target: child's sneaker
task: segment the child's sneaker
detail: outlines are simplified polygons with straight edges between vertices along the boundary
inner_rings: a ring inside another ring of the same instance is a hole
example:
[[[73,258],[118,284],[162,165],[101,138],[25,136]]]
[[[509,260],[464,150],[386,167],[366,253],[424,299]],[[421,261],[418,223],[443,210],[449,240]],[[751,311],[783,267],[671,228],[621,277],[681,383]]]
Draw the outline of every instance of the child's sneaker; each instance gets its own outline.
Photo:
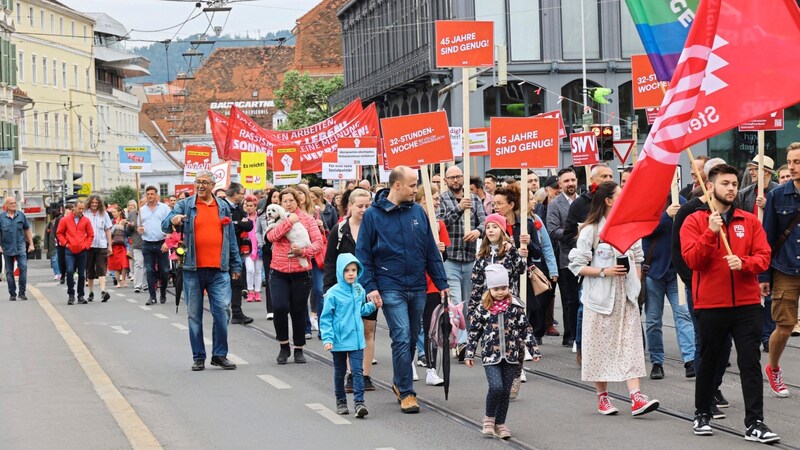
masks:
[[[615,415],[619,413],[618,409],[612,405],[608,396],[605,392],[602,394],[598,395],[598,412],[603,415]]]
[[[261,295],[260,291],[258,292],[254,292],[253,301],[256,302],[261,302]]]
[[[505,424],[495,425],[494,435],[501,439],[505,440],[510,438],[511,434],[509,429]]]
[[[633,416],[643,415],[650,412],[657,410],[660,404],[658,400],[650,400],[647,396],[643,394],[639,391],[638,391],[631,395],[632,406],[631,408]]]
[[[337,414],[342,415],[348,415],[349,411],[346,400],[344,401],[337,401],[337,411],[336,409]]]
[[[418,381],[419,379],[419,377],[416,369],[416,365],[415,365],[412,360],[412,371],[413,381]]]
[[[369,414],[368,410],[363,402],[360,402],[355,404],[355,414],[356,418],[362,418]]]
[[[789,396],[789,391],[782,379],[782,371],[779,367],[775,372],[768,363],[765,368],[765,373],[769,382],[770,387],[774,394],[779,397],[784,398]]]
[[[246,302],[253,302],[253,293],[252,291],[248,291],[246,295]]]
[[[495,422],[495,418],[486,416],[484,416],[483,421],[482,430],[482,434],[487,437],[492,437],[494,434]]]

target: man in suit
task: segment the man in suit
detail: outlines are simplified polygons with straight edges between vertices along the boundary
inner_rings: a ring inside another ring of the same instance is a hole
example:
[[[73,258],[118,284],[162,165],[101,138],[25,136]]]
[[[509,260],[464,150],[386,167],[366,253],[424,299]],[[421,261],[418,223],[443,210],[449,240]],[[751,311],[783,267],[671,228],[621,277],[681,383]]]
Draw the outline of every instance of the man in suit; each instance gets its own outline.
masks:
[[[574,276],[568,268],[569,260],[568,256],[569,246],[559,245],[563,235],[570,206],[577,196],[577,177],[572,168],[563,168],[558,173],[558,180],[561,190],[561,194],[556,196],[548,205],[546,221],[546,225],[551,241],[556,248],[554,250],[559,264],[559,278],[558,283],[562,302],[564,334],[564,345],[571,345],[570,339],[574,339],[574,334],[570,334],[573,330],[569,327],[572,308],[577,315],[577,287]],[[573,280],[572,285],[568,284],[567,280]],[[569,293],[575,291],[575,295],[571,297]],[[576,304],[572,305],[573,300]]]

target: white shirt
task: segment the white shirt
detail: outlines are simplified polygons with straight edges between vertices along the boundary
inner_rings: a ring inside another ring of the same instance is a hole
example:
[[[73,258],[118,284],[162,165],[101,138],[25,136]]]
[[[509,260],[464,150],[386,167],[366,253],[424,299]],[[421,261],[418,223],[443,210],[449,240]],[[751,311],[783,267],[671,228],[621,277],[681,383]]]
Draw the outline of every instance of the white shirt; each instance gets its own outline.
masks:
[[[92,224],[94,236],[91,246],[93,248],[107,248],[109,244],[106,234],[106,230],[110,230],[113,225],[107,213],[98,211],[95,213],[90,210],[86,210],[84,215],[89,219]]]

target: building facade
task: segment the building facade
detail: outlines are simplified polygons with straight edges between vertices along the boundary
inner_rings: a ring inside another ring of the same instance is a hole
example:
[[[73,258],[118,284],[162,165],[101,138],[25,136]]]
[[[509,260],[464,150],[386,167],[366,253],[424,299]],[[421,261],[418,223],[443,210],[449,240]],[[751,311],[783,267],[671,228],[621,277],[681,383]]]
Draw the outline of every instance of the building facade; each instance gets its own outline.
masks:
[[[472,85],[470,97],[470,128],[488,126],[490,118],[501,116],[523,117],[560,109],[568,132],[582,128],[583,92],[581,30],[582,21],[586,37],[587,87],[612,87],[611,104],[602,105],[589,100],[594,123],[617,125],[622,139],[630,139],[634,120],[638,123],[638,143],[642,145],[649,130],[645,112],[633,109],[630,56],[634,54],[644,54],[644,50],[624,1],[620,0],[351,0],[339,10],[344,46],[345,88],[330,99],[332,105],[340,105],[359,97],[365,102],[376,102],[381,118],[444,109],[452,126],[462,126],[461,85],[440,97],[441,88],[461,78],[461,71],[435,68],[434,24],[436,20],[478,20],[494,22],[494,43],[499,51],[505,51],[508,62],[508,83],[499,87],[494,71],[481,74]],[[743,133],[734,130],[720,135],[693,148],[694,153],[721,157],[740,167],[756,153],[755,132]],[[784,131],[767,132],[767,155],[785,163],[785,149],[789,142],[800,141],[800,104],[785,110],[786,126]],[[572,161],[567,141],[562,143],[561,166],[569,166]],[[684,180],[689,180],[688,158],[684,154],[680,161]],[[488,170],[488,158],[479,158],[476,171]],[[581,21],[581,1],[585,13]]]

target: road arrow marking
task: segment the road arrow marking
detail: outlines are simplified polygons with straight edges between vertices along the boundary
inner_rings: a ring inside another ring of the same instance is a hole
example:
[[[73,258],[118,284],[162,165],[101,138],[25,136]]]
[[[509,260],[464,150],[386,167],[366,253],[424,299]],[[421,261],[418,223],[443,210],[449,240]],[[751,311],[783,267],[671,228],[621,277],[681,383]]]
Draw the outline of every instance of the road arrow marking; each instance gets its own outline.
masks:
[[[258,377],[275,388],[280,390],[287,389],[291,389],[290,385],[282,381],[271,375],[258,375]]]
[[[305,405],[319,414],[323,417],[331,422],[336,425],[347,425],[351,424],[351,422],[343,418],[321,404],[315,403],[310,404]]]
[[[133,331],[129,330],[125,330],[122,326],[111,326],[112,329],[114,329],[114,332],[117,333],[126,335],[131,333]]]

